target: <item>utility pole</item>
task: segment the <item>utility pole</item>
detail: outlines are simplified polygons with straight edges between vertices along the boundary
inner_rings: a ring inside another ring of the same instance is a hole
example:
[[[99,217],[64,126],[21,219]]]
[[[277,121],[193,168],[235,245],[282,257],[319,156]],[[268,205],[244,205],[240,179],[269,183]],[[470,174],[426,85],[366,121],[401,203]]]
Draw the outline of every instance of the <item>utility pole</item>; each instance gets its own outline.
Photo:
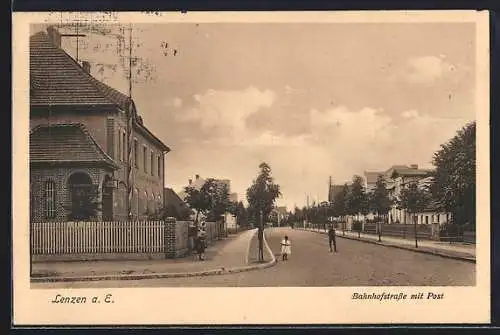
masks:
[[[79,34],[79,24],[77,20],[76,25],[76,33],[74,34],[60,34],[61,37],[67,37],[71,38],[75,37],[76,39],[76,58],[77,64],[79,61],[79,37],[86,37],[86,35],[84,34]]]
[[[127,114],[128,120],[127,124],[128,154],[127,161],[128,175],[127,173],[128,203],[127,205],[128,209],[129,219],[132,219],[133,195],[133,184],[134,178],[133,159],[132,155],[133,141],[133,130],[132,132],[133,126],[134,108],[132,100],[132,27],[130,23],[129,32],[129,71],[128,75],[129,89],[129,104]]]

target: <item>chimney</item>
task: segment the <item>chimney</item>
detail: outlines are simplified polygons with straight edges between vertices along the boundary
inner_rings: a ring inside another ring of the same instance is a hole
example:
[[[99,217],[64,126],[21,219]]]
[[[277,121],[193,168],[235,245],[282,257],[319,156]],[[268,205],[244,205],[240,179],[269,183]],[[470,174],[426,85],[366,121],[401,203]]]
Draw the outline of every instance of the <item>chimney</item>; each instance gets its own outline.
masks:
[[[192,185],[192,179],[189,179],[189,185]]]
[[[195,176],[196,180],[198,180],[200,176],[198,175],[200,174],[196,174]]]
[[[82,67],[86,73],[90,74],[90,71],[91,67],[89,62],[87,61],[82,61]]]
[[[51,26],[47,28],[47,33],[49,37],[52,42],[57,48],[61,48],[61,36],[57,29],[55,27]]]
[[[418,169],[418,164],[412,164],[409,166],[413,169]]]

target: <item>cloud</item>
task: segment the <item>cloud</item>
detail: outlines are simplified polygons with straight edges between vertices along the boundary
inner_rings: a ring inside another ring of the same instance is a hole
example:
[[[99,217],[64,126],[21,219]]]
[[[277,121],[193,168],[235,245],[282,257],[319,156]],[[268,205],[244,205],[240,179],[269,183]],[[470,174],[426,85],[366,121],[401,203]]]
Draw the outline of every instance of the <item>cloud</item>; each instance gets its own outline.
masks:
[[[254,87],[248,87],[247,89],[236,91],[227,91],[209,90],[203,94],[197,94],[193,96],[195,102],[194,105],[175,115],[176,119],[181,122],[195,122],[199,123],[201,129],[205,131],[219,131],[219,135],[235,139],[247,133],[246,118],[264,108],[270,108],[276,100],[276,94],[270,90],[266,90],[262,91]]]
[[[405,80],[411,83],[424,84],[431,83],[456,70],[455,66],[445,61],[446,57],[443,55],[439,55],[439,57],[433,56],[426,56],[413,58],[408,60],[404,73]]]
[[[183,101],[181,98],[177,97],[173,98],[169,98],[164,101],[164,106],[167,107],[171,107],[178,108],[182,107],[183,103]]]
[[[195,139],[183,150],[192,157],[183,163],[183,170],[231,179],[235,191],[243,197],[246,188],[257,173],[258,164],[264,160],[271,165],[276,182],[280,184],[285,198],[279,201],[290,207],[295,203],[304,204],[303,194],[308,194],[313,198],[326,199],[328,178],[332,176],[335,183],[342,183],[351,179],[354,174],[361,174],[366,170],[384,170],[394,164],[410,164],[429,165],[434,151],[456,133],[468,120],[443,118],[420,113],[417,109],[402,111],[398,117],[392,117],[379,108],[367,107],[356,110],[341,105],[323,110],[312,109],[305,113],[308,132],[297,135],[287,135],[271,127],[263,131],[248,128],[245,119],[264,109],[271,109],[278,99],[273,91],[250,87],[244,90],[236,91],[209,90],[193,97],[194,103],[179,109],[174,116],[179,122],[193,122],[189,137]],[[289,118],[286,122],[296,122]]]
[[[295,94],[299,93],[303,93],[303,90],[297,89],[292,87],[288,85],[285,85],[284,89],[284,93],[287,95]]]
[[[410,110],[406,111],[405,110],[402,114],[401,112],[401,117],[406,118],[415,118],[419,116],[418,111],[414,110]]]

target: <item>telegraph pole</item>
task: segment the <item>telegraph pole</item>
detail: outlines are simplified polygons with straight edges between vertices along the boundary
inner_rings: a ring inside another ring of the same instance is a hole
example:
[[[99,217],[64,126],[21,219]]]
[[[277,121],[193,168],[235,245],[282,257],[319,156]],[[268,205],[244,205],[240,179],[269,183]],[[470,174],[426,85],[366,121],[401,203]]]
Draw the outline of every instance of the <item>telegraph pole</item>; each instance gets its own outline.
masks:
[[[132,133],[133,123],[133,117],[134,112],[132,98],[132,27],[130,23],[129,32],[129,71],[128,75],[129,87],[129,103],[127,117],[128,117],[127,124],[128,154],[127,161],[128,175],[127,173],[128,203],[127,205],[128,209],[129,219],[133,218],[132,217],[133,197],[133,159],[132,155],[133,139]]]
[[[76,38],[76,58],[77,64],[79,61],[79,37],[86,37],[86,35],[84,34],[79,34],[79,24],[77,20],[76,25],[76,34],[60,34],[61,37],[65,37]]]

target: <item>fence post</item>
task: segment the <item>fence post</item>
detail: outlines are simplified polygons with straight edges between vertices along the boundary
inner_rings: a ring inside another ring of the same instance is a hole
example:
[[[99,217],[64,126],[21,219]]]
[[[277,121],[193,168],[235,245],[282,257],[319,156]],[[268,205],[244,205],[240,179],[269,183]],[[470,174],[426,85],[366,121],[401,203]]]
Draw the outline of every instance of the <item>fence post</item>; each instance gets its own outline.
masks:
[[[164,221],[164,245],[165,251],[164,249],[165,258],[172,258],[176,256],[176,230],[175,228],[176,224],[176,220],[175,218],[167,217]]]

